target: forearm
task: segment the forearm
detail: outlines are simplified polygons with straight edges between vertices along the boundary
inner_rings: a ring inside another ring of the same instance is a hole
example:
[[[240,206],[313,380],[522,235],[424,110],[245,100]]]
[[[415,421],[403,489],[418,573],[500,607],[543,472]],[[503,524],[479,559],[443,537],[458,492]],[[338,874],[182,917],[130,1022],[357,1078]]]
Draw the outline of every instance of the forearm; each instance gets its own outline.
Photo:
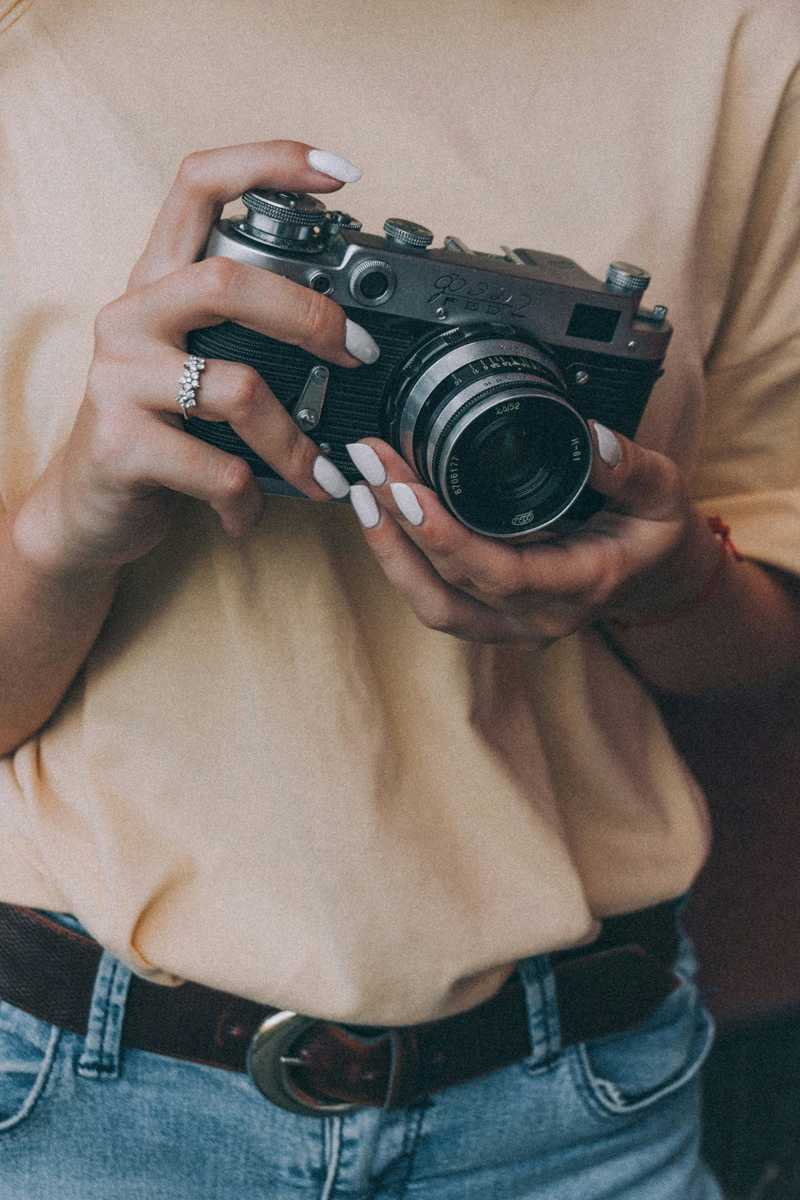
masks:
[[[111,605],[119,571],[112,569],[68,573],[37,561],[21,545],[11,516],[0,520],[0,715],[0,754],[9,753],[37,730],[52,714],[89,653]]]
[[[608,622],[604,628],[625,659],[653,687],[677,694],[725,697],[776,689],[800,673],[800,592],[780,576],[751,561],[740,561],[728,553],[707,597],[672,614],[659,615],[654,605],[654,621]],[[685,546],[667,570],[680,572],[687,581],[697,581],[687,588],[686,596],[700,596],[705,582],[718,567],[721,545],[701,516],[694,512]]]

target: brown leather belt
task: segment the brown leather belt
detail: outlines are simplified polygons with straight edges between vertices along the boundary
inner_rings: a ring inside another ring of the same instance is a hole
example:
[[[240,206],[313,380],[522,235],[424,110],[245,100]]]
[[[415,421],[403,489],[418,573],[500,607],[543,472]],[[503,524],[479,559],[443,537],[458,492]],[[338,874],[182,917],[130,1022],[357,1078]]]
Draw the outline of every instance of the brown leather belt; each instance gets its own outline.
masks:
[[[521,1060],[532,1054],[524,986],[515,973],[492,999],[466,1012],[434,1022],[390,1029],[344,1026],[287,1013],[190,982],[171,989],[132,976],[121,1039],[126,1046],[234,1071],[249,1070],[260,1090],[277,1103],[296,1112],[323,1114],[360,1106],[401,1107],[439,1090]],[[628,1029],[641,1022],[678,983],[672,972],[677,950],[676,900],[605,921],[600,938],[589,946],[551,955],[562,1046]],[[94,939],[59,924],[37,910],[0,904],[0,998],[44,1021],[80,1034],[86,1033],[94,983],[102,948]]]

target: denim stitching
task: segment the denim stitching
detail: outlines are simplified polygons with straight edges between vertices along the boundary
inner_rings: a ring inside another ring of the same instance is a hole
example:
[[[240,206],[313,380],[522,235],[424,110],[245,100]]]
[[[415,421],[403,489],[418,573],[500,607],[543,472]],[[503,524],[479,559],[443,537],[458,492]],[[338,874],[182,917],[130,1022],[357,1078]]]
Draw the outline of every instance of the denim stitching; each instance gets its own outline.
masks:
[[[401,1157],[405,1160],[405,1168],[395,1187],[389,1189],[386,1196],[393,1196],[395,1200],[404,1200],[408,1190],[415,1161],[423,1119],[430,1102],[426,1100],[408,1110],[407,1120]]]
[[[571,1048],[570,1068],[576,1090],[588,1111],[612,1122],[636,1117],[643,1111],[666,1099],[675,1092],[680,1091],[696,1078],[710,1050],[714,1037],[714,1022],[710,1014],[702,1006],[698,1011],[690,1060],[674,1079],[651,1092],[641,1099],[615,1104],[602,1088],[597,1086],[598,1080],[592,1069],[585,1043],[579,1043]]]
[[[31,1112],[42,1093],[48,1080],[55,1059],[61,1032],[60,1028],[51,1026],[46,1047],[32,1087],[21,1107],[17,1111],[0,1123],[0,1131],[4,1134],[20,1124]]]
[[[90,1079],[105,1079],[116,1078],[119,1073],[120,1044],[125,1002],[131,976],[130,970],[105,950],[99,964],[92,996],[88,1026],[83,1049],[77,1068],[78,1075]]]
[[[342,1136],[342,1116],[326,1119],[323,1128],[323,1154],[325,1162],[325,1176],[320,1200],[329,1200],[335,1187],[341,1154]]]
[[[544,985],[544,979],[541,959],[537,958],[534,964],[536,982],[539,995],[539,1025],[543,1027],[544,1059],[550,1058],[550,1048],[552,1039],[550,1029],[551,1015],[549,1011],[548,999]]]
[[[561,1034],[554,975],[549,957],[543,956],[537,962],[537,975],[541,998],[545,1029],[545,1059],[548,1060],[555,1057],[561,1049]]]
[[[520,972],[525,990],[531,1046],[530,1054],[526,1057],[525,1062],[528,1070],[534,1070],[554,1059],[560,1048],[560,1024],[558,1018],[554,979],[548,955],[536,955],[520,964]]]

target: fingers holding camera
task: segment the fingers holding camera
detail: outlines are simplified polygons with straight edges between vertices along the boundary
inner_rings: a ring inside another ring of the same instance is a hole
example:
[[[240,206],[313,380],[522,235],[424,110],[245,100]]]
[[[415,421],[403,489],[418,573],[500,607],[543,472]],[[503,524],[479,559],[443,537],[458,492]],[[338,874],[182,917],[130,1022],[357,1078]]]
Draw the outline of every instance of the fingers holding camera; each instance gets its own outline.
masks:
[[[494,613],[504,628],[503,640],[522,638],[542,644],[569,634],[610,612],[613,605],[643,601],[652,607],[652,592],[669,595],[672,588],[687,586],[672,563],[686,522],[680,473],[670,461],[601,428],[595,431],[597,458],[591,482],[611,498],[611,505],[576,534],[527,544],[512,544],[473,533],[456,520],[391,447],[376,439],[366,439],[348,450],[376,498],[369,505],[365,485],[353,487],[351,495],[367,540],[387,574],[407,596],[416,610],[413,580],[430,593],[418,567],[401,569],[397,564],[413,562],[408,548],[411,543],[450,593],[469,597],[480,605],[481,621],[458,636],[483,638],[478,629],[486,630],[486,610]],[[405,584],[401,577],[405,569],[409,577]]]
[[[132,355],[140,351],[143,337],[180,346],[190,331],[230,320],[288,344],[294,345],[340,366],[355,367],[376,361],[381,351],[364,327],[347,319],[343,309],[330,298],[278,275],[222,257],[213,257],[182,268],[149,285],[127,293],[107,306],[99,315],[96,324],[97,341]]]
[[[682,514],[688,506],[685,486],[680,470],[674,462],[663,454],[648,449],[595,421],[590,421],[594,452],[589,485],[606,497],[612,510],[633,517],[655,522],[668,521]]]
[[[199,380],[195,407],[188,411],[208,421],[226,421],[252,450],[297,489],[313,500],[345,497],[349,486],[345,477],[300,429],[256,370],[244,364],[207,359]],[[177,387],[187,355],[171,348],[161,347],[136,361],[135,367],[125,360],[101,359],[94,363],[90,382],[99,421],[107,431],[103,442],[121,447],[140,438],[127,409],[141,409],[176,427],[178,442],[202,447],[205,443],[183,432],[184,423],[177,399]],[[232,480],[237,469],[229,463],[236,456],[218,451],[227,461]],[[181,460],[190,465],[197,459],[197,451],[187,451]],[[174,489],[197,495],[196,489],[178,487]],[[141,470],[147,471],[146,459],[140,458]],[[129,394],[133,382],[136,393]],[[163,486],[173,487],[163,479]]]
[[[385,443],[375,439],[365,439],[348,449],[355,464],[370,484],[383,510],[399,520],[406,535],[428,559],[439,576],[453,587],[498,610],[513,611],[516,597],[521,597],[526,608],[548,596],[562,597],[585,591],[590,587],[596,571],[595,557],[583,546],[568,542],[541,543],[534,546],[513,545],[475,533],[460,522],[446,509],[433,491],[422,484],[403,458]]]
[[[341,155],[294,141],[273,140],[199,151],[189,154],[179,166],[176,177],[156,219],[148,242],[130,277],[128,288],[141,287],[197,259],[202,252],[211,226],[226,202],[233,200],[250,188],[276,188],[323,193],[339,190],[344,183],[357,181],[361,174],[360,169]]]
[[[490,608],[471,596],[448,584],[427,556],[406,534],[390,511],[378,504],[367,484],[358,483],[350,488],[350,499],[361,523],[366,541],[388,580],[405,599],[421,623],[430,629],[468,640],[491,643],[523,640],[527,635],[517,622]]]
[[[194,438],[188,437],[164,422],[149,420],[141,427],[135,455],[127,463],[127,472],[137,489],[160,489],[185,495],[207,503],[218,514],[225,533],[238,538],[255,526],[264,512],[265,498],[248,465],[243,459],[220,450]]]

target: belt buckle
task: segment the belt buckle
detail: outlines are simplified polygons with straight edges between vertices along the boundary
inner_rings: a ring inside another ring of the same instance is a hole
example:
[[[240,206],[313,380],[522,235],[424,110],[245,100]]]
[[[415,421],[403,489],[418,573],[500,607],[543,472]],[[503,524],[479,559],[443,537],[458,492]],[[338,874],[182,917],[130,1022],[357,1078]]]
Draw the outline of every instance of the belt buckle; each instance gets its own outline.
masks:
[[[300,1092],[291,1079],[292,1066],[303,1066],[302,1061],[291,1056],[292,1048],[300,1036],[310,1028],[319,1023],[318,1019],[283,1009],[266,1018],[254,1033],[247,1051],[247,1070],[256,1087],[268,1100],[289,1112],[321,1117],[348,1112],[361,1106],[355,1103],[318,1100],[304,1092]]]

